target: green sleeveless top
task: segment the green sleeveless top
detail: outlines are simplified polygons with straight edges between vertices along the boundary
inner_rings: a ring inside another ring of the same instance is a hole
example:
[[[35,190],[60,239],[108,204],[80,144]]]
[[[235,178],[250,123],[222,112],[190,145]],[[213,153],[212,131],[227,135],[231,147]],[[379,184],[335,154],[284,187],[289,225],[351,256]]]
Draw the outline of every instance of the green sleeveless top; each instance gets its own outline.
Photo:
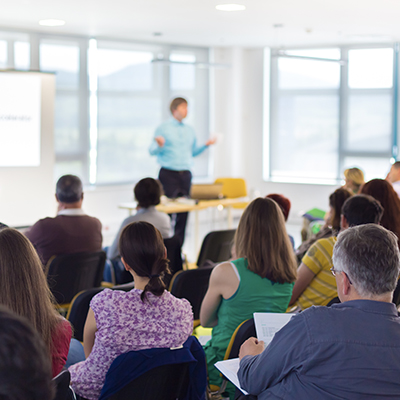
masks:
[[[285,312],[289,304],[291,297],[294,283],[287,283],[281,284],[270,281],[247,269],[248,263],[246,258],[241,258],[232,262],[236,267],[240,277],[239,287],[233,296],[228,299],[222,299],[218,312],[218,324],[213,328],[211,340],[206,344],[204,349],[206,354],[210,383],[218,385],[220,380],[218,371],[212,366],[215,362],[223,360],[224,355],[229,343],[231,337],[237,326],[247,319],[252,318],[254,312],[274,312],[276,313]],[[218,383],[213,379],[214,375]]]

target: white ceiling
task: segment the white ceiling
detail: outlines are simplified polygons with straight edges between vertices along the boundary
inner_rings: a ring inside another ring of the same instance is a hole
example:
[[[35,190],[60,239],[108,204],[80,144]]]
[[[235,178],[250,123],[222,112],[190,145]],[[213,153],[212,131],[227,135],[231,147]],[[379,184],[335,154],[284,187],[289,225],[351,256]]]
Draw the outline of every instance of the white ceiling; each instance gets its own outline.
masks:
[[[390,42],[400,40],[400,0],[364,0],[363,2],[351,0],[171,0],[1,0],[0,27],[49,32],[53,33],[140,40],[144,41],[209,46],[236,46],[257,47],[262,46],[285,47],[289,46],[383,42]],[[225,12],[215,10],[215,4],[234,2],[246,5],[247,9],[241,12]],[[40,27],[37,21],[48,18],[64,19],[67,24],[62,27],[50,28]],[[162,36],[154,36],[154,32],[161,32]],[[280,23],[283,27],[273,27]]]

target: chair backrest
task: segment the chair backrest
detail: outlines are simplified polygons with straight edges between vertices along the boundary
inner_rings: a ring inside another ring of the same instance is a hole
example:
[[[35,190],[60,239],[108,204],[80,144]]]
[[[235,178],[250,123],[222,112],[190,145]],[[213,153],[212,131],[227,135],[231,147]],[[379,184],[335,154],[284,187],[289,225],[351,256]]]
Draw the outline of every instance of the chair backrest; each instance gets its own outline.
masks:
[[[65,303],[69,303],[76,294],[80,291],[100,286],[102,279],[106,256],[105,252],[99,251],[100,252],[70,254],[57,256],[51,260],[47,273],[47,279],[51,290],[56,300],[60,304]]]
[[[141,400],[161,399],[170,400],[183,399],[186,394],[188,389],[189,377],[188,364],[184,363],[183,364],[167,365],[160,366],[150,370],[139,377],[130,382],[116,393],[107,398],[110,400],[127,400],[136,399]]]
[[[331,299],[326,306],[329,307],[334,304],[339,303],[341,303],[340,299],[338,298],[340,297],[335,297]]]
[[[237,358],[239,355],[239,351],[241,346],[248,338],[252,337],[256,337],[256,334],[254,321],[253,317],[241,323],[236,329],[232,336],[224,357],[225,361],[227,359]]]
[[[182,250],[181,241],[176,235],[170,238],[164,239],[164,244],[167,250],[167,257],[170,261],[169,268],[170,266],[171,275],[164,276],[164,281],[167,288],[169,285],[173,275],[179,271],[183,270],[182,255]]]
[[[54,400],[75,400],[75,394],[71,387],[69,386],[70,384],[70,373],[68,370],[64,370],[59,374],[55,377],[53,378],[53,382],[56,390],[56,394],[54,398]]]
[[[68,321],[72,324],[74,336],[74,338],[82,342],[83,340],[83,335],[84,327],[89,309],[91,300],[95,295],[104,290],[104,288],[98,287],[79,292],[72,300],[67,316]]]
[[[215,263],[225,261],[231,258],[231,250],[236,229],[230,229],[226,230],[214,231],[207,234],[204,239],[201,248],[197,262],[197,267],[202,267],[206,260],[210,260]]]
[[[170,291],[175,297],[187,299],[192,306],[195,320],[199,318],[201,304],[209,285],[209,278],[213,267],[206,267],[199,269],[195,269],[177,272],[172,279],[170,286]]]
[[[183,269],[182,257],[181,252],[181,240],[176,236],[171,237],[163,240],[165,246],[167,250],[167,257],[170,261],[170,265],[171,275],[165,275],[164,281],[167,287],[168,287],[172,277],[175,273]],[[119,256],[111,260],[114,270],[115,280],[117,284],[124,284],[132,281],[132,275],[124,269],[121,261],[121,257]]]
[[[159,348],[128,352],[117,357],[113,362],[108,370],[99,400],[154,400],[158,399],[171,400],[181,399],[200,400],[205,398],[207,379],[206,367],[204,350],[196,338],[191,335],[181,347],[177,349]]]
[[[241,178],[219,178],[215,180],[215,183],[222,183],[223,185],[222,189],[222,193],[225,198],[238,198],[247,196],[246,181]]]
[[[399,306],[400,304],[400,278],[397,283],[397,285],[393,294],[392,302],[397,306]]]

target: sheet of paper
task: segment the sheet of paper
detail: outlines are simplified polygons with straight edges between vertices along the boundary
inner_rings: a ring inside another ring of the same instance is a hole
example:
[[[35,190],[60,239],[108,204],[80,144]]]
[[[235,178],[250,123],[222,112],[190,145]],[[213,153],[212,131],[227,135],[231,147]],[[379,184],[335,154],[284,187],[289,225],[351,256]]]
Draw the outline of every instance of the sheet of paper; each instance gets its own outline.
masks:
[[[254,313],[253,315],[254,317],[256,332],[258,340],[264,341],[264,347],[267,347],[272,340],[276,332],[280,330],[284,325],[286,325],[293,316],[293,314],[283,313]]]
[[[237,374],[239,369],[239,362],[240,362],[239,358],[233,358],[235,359],[231,359],[217,362],[214,365],[223,375],[237,387],[246,395],[248,394],[245,390],[241,388],[239,382]]]

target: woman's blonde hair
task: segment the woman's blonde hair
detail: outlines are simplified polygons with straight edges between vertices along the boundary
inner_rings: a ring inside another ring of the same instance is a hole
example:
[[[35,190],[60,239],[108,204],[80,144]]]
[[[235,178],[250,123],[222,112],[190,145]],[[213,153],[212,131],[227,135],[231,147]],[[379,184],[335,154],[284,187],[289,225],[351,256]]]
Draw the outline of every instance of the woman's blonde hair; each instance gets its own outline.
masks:
[[[61,319],[60,315],[57,313],[53,305],[53,297],[48,286],[41,262],[34,248],[28,239],[22,234],[16,230],[11,228],[5,228],[0,231],[0,304],[4,305],[17,314],[28,319],[39,333],[47,346],[51,355],[53,345],[52,338],[53,333]]]
[[[364,174],[362,170],[356,167],[355,167],[344,170],[344,174],[345,178],[350,180],[358,187],[359,187],[365,183],[364,176]]]
[[[276,202],[268,198],[257,198],[250,203],[245,210],[240,220],[235,236],[235,243],[236,253],[238,257],[245,257],[248,261],[248,269],[264,278],[265,277],[274,282],[283,283],[290,283],[296,280],[297,272],[297,265],[295,255],[287,233],[283,214]]]

